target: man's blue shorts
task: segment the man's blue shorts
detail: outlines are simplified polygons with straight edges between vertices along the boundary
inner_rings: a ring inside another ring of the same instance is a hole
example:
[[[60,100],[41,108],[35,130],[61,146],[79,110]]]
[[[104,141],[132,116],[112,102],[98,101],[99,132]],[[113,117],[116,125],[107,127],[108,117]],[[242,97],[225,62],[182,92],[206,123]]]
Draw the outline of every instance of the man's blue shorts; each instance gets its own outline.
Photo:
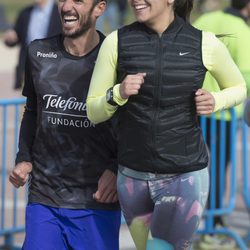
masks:
[[[39,204],[29,204],[26,209],[26,234],[24,244],[22,249],[25,250],[119,250],[119,230],[121,219],[121,211],[97,210],[84,209],[80,210],[57,208],[46,206]]]

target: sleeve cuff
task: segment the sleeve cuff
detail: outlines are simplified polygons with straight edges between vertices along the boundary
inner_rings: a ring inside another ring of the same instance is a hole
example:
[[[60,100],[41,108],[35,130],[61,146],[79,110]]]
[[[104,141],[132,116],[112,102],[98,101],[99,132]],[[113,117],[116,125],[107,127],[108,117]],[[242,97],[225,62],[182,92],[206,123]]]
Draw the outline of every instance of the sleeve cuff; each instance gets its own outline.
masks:
[[[16,165],[21,162],[25,162],[23,161],[28,162],[32,162],[31,156],[25,154],[21,154],[19,151],[16,156],[15,162],[15,166]]]
[[[113,95],[114,95],[113,97],[115,102],[120,106],[122,106],[126,104],[128,100],[129,99],[123,99],[120,95],[120,90],[119,92],[120,84],[116,84],[113,88]]]
[[[106,166],[106,170],[107,169],[111,171],[116,175],[117,175],[118,169],[118,165],[117,161],[116,161],[112,163],[108,166]]]
[[[220,92],[211,92],[211,93],[213,96],[215,100],[215,105],[214,112],[216,112],[220,110],[223,110],[225,107],[225,98],[223,98]]]

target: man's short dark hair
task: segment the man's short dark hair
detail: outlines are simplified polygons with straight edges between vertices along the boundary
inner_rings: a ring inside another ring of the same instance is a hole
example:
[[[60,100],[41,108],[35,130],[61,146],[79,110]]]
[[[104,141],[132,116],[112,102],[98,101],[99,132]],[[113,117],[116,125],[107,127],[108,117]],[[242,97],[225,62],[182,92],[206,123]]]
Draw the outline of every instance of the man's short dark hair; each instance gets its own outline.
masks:
[[[244,8],[250,1],[250,0],[231,0],[231,6],[236,9],[240,10]]]

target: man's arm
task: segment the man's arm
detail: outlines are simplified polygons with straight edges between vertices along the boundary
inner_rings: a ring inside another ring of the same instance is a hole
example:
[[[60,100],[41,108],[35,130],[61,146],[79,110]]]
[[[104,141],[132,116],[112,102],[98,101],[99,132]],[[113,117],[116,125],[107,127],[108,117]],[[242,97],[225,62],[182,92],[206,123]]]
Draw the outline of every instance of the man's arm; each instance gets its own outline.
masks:
[[[116,174],[112,172],[113,171],[106,169],[100,178],[98,182],[98,189],[93,195],[94,199],[102,203],[113,203],[118,201],[117,193],[116,180],[117,179]]]
[[[32,148],[35,136],[36,131],[37,115],[37,99],[35,91],[32,77],[31,72],[31,66],[27,55],[25,70],[25,83],[23,91],[23,95],[27,96],[25,109],[20,129],[19,142],[19,149],[16,158],[15,162],[16,166],[11,173],[9,179],[12,184],[16,187],[19,187],[24,185],[28,179],[29,174],[32,170]]]
[[[103,134],[103,141],[108,153],[110,160],[109,164],[106,163],[106,169],[103,173],[98,182],[98,187],[97,191],[93,194],[94,200],[95,198],[98,202],[107,203],[113,203],[118,201],[117,194],[116,183],[116,179],[118,167],[117,154],[117,132],[116,130],[118,125],[117,124],[118,120],[116,115],[106,122],[107,127],[106,128],[108,135],[107,137],[107,134]]]
[[[36,111],[34,111],[34,107],[33,106],[37,104],[32,103],[31,98],[27,98],[26,106],[25,109],[20,129],[19,144],[19,150],[17,154],[15,162],[16,164],[15,168],[12,171],[9,178],[10,182],[17,188],[24,185],[28,179],[29,174],[32,170],[32,147],[35,135],[36,129]]]
[[[19,162],[12,171],[9,177],[9,181],[17,188],[21,187],[19,186],[24,186],[27,181],[29,177],[29,174],[32,170],[32,164],[29,162]]]

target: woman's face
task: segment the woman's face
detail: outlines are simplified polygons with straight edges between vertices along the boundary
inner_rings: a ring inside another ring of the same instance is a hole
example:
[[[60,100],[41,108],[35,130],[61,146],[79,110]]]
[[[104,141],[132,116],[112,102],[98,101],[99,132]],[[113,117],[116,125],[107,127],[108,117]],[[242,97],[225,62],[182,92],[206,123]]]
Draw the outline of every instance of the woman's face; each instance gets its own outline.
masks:
[[[156,25],[160,23],[167,18],[173,11],[173,5],[174,1],[170,0],[128,0],[133,10],[134,10],[135,16],[138,22],[144,23],[150,26],[152,25],[150,24]]]

